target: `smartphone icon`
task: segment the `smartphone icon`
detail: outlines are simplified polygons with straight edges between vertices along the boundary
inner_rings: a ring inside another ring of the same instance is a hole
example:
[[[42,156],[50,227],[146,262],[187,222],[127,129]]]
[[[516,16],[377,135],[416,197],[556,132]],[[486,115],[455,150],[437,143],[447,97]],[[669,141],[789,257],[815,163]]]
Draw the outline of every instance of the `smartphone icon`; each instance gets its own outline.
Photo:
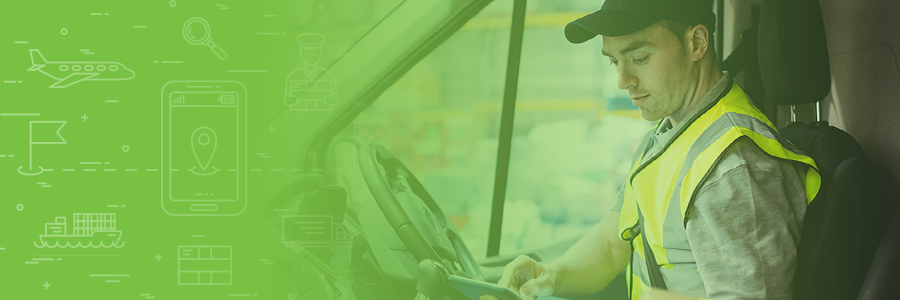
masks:
[[[161,97],[161,204],[164,211],[170,215],[183,216],[236,216],[243,212],[247,204],[247,95],[245,87],[238,81],[170,81],[162,88]]]

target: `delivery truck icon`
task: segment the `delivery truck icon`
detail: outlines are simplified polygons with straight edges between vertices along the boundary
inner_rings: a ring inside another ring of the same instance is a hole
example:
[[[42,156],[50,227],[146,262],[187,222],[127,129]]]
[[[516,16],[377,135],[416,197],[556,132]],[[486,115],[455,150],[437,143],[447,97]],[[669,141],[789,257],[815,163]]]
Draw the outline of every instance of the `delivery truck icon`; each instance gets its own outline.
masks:
[[[298,252],[305,248],[328,248],[331,252],[336,252],[343,246],[349,243],[350,238],[345,226],[340,223],[333,223],[333,216],[327,215],[284,215],[282,218],[282,241],[284,245]]]

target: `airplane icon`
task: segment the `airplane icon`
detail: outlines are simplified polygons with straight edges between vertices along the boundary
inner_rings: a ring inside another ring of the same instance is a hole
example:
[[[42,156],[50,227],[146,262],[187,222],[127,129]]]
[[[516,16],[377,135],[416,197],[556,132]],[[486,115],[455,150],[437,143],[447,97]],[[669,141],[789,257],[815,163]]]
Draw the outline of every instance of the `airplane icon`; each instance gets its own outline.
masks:
[[[27,71],[38,71],[58,81],[50,86],[50,88],[64,88],[82,81],[115,81],[128,80],[134,78],[135,74],[132,70],[117,62],[55,62],[47,61],[38,49],[30,49],[32,65]]]

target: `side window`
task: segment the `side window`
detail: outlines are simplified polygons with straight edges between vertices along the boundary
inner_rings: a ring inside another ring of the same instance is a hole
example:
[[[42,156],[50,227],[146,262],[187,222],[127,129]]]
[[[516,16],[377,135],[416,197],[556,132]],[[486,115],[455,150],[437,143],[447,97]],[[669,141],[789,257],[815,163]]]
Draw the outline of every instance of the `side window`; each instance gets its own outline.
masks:
[[[329,169],[336,184],[347,187],[350,209],[358,212],[364,201],[369,201],[372,197],[361,175],[356,158],[356,145],[369,142],[379,142],[392,151],[415,174],[455,226],[476,258],[484,257],[486,253],[497,150],[500,114],[506,70],[512,7],[512,0],[499,0],[490,4],[446,41],[416,65],[369,106],[332,141],[329,152]]]
[[[607,215],[617,192],[629,173],[630,159],[640,139],[653,124],[642,119],[625,92],[616,88],[617,72],[600,53],[601,39],[596,38],[583,44],[571,45],[564,36],[564,27],[569,22],[598,9],[601,3],[593,1],[547,1],[529,7],[526,17],[517,102],[511,152],[507,194],[503,221],[500,254],[513,253],[582,233]]]

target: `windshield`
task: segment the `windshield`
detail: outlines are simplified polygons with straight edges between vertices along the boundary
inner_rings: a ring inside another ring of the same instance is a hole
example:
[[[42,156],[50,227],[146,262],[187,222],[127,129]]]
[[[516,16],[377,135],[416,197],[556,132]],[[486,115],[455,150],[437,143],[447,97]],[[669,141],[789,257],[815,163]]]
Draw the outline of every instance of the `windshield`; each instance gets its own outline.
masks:
[[[323,125],[326,121],[358,99],[360,95],[377,82],[388,70],[406,57],[412,49],[431,34],[471,0],[447,1],[414,1],[383,0],[379,1],[367,1],[363,4],[327,4],[311,1],[292,5],[290,9],[296,11],[302,16],[293,20],[286,26],[298,29],[295,40],[284,44],[284,71],[289,74],[284,80],[284,105],[277,108],[275,118],[289,118],[297,120],[307,127]],[[322,10],[325,5],[332,5],[334,9]],[[318,131],[311,128],[302,133],[313,133]],[[272,36],[279,33],[258,33]],[[299,115],[303,115],[302,121],[295,118]]]
[[[500,106],[502,100],[508,44],[511,16],[512,1],[502,0],[491,3],[457,32],[417,64],[370,105],[333,140],[329,156],[334,159],[327,169],[340,170],[332,175],[336,184],[348,187],[348,207],[356,213],[371,196],[357,164],[356,146],[363,143],[376,142],[383,144],[396,155],[417,177],[457,228],[468,246],[476,256],[483,257],[486,250],[487,228],[490,215],[490,199],[493,188],[499,128]]]
[[[547,244],[554,240],[579,234],[605,217],[628,173],[630,157],[641,137],[653,124],[644,121],[625,93],[616,87],[616,71],[600,56],[601,39],[582,45],[571,45],[562,35],[564,24],[594,10],[595,3],[584,1],[571,3],[530,5],[527,11],[506,198],[500,252],[513,253]],[[484,257],[486,253],[497,162],[500,119],[509,43],[512,1],[498,0],[488,6],[381,95],[335,137],[329,155],[335,157],[328,169],[336,169],[334,183],[348,187],[349,207],[358,211],[371,196],[356,166],[355,144],[377,142],[384,145],[399,157],[423,184],[457,228],[474,255]]]

